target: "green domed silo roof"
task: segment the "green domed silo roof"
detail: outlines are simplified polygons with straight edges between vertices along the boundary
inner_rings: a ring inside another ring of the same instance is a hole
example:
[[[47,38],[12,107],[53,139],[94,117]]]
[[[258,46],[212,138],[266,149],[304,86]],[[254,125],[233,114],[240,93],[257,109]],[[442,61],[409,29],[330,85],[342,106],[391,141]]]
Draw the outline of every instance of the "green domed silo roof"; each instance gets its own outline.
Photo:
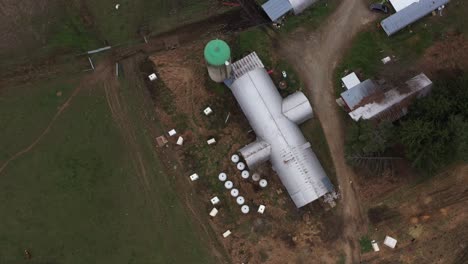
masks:
[[[205,60],[206,60],[208,64],[216,66],[224,65],[226,61],[230,60],[231,53],[230,48],[226,42],[222,40],[216,39],[217,40],[212,40],[205,46],[204,53]]]

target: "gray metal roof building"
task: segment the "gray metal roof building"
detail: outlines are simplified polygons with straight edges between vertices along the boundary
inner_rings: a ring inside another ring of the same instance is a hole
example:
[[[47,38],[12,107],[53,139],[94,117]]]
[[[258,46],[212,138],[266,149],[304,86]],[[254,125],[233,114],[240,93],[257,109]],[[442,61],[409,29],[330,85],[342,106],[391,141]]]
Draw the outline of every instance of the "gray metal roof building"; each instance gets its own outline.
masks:
[[[279,93],[275,85],[265,69],[261,67],[255,67],[234,79],[230,88],[255,133],[257,137],[256,141],[238,150],[251,169],[266,161],[270,161],[274,169],[297,207],[301,207],[321,197],[327,193],[332,192],[334,188],[308,142],[303,135],[298,125],[312,117],[313,113],[311,105],[303,93],[297,92],[283,99]]]
[[[262,7],[272,21],[276,21],[287,13],[293,8],[288,0],[271,0],[262,5]]]
[[[450,0],[421,0],[418,2],[412,3],[412,4],[382,21],[380,24],[389,37],[402,29],[418,20],[427,15],[441,6],[447,4]]]
[[[371,80],[369,79],[362,82],[348,90],[344,91],[346,92],[341,93],[341,97],[349,109],[352,110],[361,103],[362,100],[371,95],[376,93],[376,92],[380,91],[380,88]]]
[[[270,0],[261,6],[273,22],[276,21],[287,13],[292,10],[296,16],[297,15],[304,11],[308,7],[319,0]]]

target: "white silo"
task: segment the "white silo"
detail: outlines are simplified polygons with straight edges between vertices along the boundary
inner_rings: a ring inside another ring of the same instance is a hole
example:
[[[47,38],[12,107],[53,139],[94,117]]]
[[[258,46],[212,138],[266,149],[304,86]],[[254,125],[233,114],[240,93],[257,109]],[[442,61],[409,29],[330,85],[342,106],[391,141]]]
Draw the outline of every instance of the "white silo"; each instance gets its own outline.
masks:
[[[222,40],[217,39],[209,41],[204,50],[204,55],[207,66],[208,72],[211,79],[216,82],[220,83],[229,77],[231,70],[231,63],[230,65],[231,57],[231,52],[230,48],[227,43]]]

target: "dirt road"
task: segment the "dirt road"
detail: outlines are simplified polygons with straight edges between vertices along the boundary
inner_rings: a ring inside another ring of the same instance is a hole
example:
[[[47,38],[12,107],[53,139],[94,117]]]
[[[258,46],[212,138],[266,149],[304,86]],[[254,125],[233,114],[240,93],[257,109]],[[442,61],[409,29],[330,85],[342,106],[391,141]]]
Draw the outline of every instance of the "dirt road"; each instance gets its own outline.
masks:
[[[339,185],[343,198],[341,202],[344,227],[343,233],[344,249],[347,263],[360,263],[360,250],[358,242],[359,236],[366,231],[366,219],[359,204],[358,187],[353,183],[355,176],[353,170],[345,163],[344,154],[344,128],[334,96],[333,72],[345,50],[351,42],[354,35],[375,17],[367,9],[361,0],[344,0],[337,9],[317,32],[299,32],[290,38],[278,42],[283,55],[295,68],[305,83],[308,92],[312,99],[314,109],[324,129],[336,170]]]

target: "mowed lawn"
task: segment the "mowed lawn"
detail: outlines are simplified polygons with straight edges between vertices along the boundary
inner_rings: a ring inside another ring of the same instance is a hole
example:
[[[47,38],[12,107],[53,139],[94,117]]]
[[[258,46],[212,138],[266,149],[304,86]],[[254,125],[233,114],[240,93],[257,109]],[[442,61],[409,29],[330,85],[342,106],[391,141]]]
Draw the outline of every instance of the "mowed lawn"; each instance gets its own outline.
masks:
[[[72,101],[68,108],[58,118],[47,135],[30,151],[11,163],[0,175],[0,210],[1,214],[0,235],[0,263],[213,263],[190,222],[190,218],[184,210],[151,151],[143,151],[149,177],[153,179],[150,189],[157,196],[154,202],[145,192],[131,162],[132,153],[128,151],[121,134],[111,115],[102,86],[85,87]],[[25,85],[0,89],[0,165],[13,154],[30,144],[44,129],[62,103],[67,99],[78,83],[78,78],[65,77]],[[25,248],[31,253],[32,258],[26,261]]]

